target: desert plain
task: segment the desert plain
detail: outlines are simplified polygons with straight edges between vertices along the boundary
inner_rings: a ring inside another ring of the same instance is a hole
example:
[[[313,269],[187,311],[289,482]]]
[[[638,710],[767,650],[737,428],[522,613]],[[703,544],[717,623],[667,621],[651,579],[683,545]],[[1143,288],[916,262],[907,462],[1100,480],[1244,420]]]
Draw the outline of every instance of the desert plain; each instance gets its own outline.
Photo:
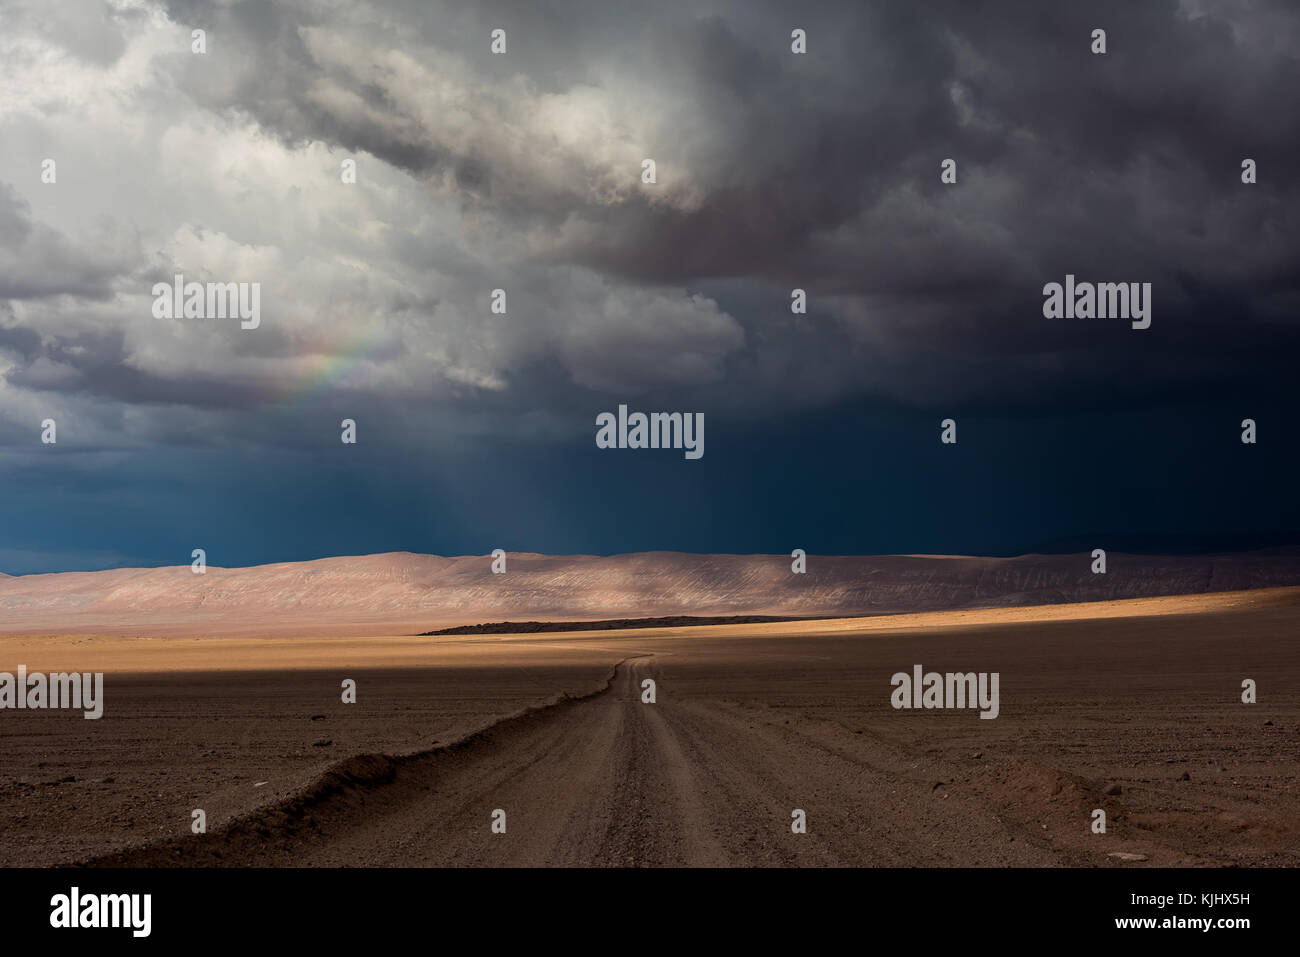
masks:
[[[105,671],[105,713],[94,722],[71,710],[0,713],[0,865],[291,866],[1295,866],[1300,859],[1300,587],[1243,591],[744,625],[458,636],[296,634],[267,637],[33,633],[0,636],[0,669]],[[920,664],[927,670],[1000,673],[999,717],[984,721],[974,709],[898,710],[891,706],[891,676]],[[1245,678],[1257,683],[1257,703],[1241,701]],[[190,832],[195,809],[205,811],[207,833]],[[356,703],[342,703],[343,680],[356,681]],[[793,811],[804,811],[807,833],[792,832]],[[1097,808],[1106,811],[1106,833],[1092,830]],[[641,700],[647,677],[655,681],[655,703]],[[504,811],[505,833],[491,828],[497,811]]]

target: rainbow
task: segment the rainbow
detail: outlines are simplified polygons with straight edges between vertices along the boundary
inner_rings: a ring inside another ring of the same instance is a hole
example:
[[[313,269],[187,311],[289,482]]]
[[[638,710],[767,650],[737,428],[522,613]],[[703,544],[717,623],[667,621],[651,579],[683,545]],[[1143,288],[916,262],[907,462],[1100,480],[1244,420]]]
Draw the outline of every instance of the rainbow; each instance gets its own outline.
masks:
[[[263,391],[262,400],[286,410],[300,409],[314,404],[320,397],[337,388],[360,385],[366,365],[395,356],[401,349],[385,335],[377,324],[347,339],[325,345],[310,355],[299,359],[294,364],[297,371],[287,377],[278,377]]]

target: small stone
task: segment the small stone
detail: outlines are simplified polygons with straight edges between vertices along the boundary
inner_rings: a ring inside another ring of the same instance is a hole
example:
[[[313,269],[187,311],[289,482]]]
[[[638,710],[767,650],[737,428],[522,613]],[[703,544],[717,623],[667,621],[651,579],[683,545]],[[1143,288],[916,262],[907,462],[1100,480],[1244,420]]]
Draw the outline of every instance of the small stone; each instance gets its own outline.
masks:
[[[1127,862],[1139,862],[1148,860],[1145,855],[1127,852],[1112,852],[1107,855]]]
[[[1118,795],[1122,793],[1122,787],[1117,783],[1112,783],[1105,788],[1103,793],[1106,795]]]
[[[1189,781],[1191,780],[1189,772],[1184,771],[1182,775],[1177,779],[1180,781]]]

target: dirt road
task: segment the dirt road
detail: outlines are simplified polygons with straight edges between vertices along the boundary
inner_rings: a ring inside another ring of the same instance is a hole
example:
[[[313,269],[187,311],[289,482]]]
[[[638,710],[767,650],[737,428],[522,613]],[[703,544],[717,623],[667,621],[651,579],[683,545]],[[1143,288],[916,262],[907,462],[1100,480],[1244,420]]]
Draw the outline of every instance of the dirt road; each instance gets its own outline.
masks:
[[[935,782],[948,769],[834,724],[771,718],[722,703],[677,699],[648,652],[617,665],[605,690],[503,721],[459,744],[405,759],[360,759],[312,793],[237,823],[226,832],[180,839],[100,859],[93,863],[135,866],[484,866],[1043,865],[1084,862],[1080,853],[1006,820],[977,796],[962,799]],[[657,681],[655,703],[642,702],[645,678]],[[793,811],[805,812],[806,834],[792,831]],[[493,813],[505,811],[505,833],[492,832]]]
[[[170,640],[61,636],[2,639],[0,650],[9,660],[49,670],[104,668],[107,707],[100,721],[56,710],[10,712],[0,724],[0,864],[253,865],[509,865],[1299,866],[1300,850],[1300,591],[1282,591],[842,621],[511,636]],[[891,674],[921,666],[942,671],[1001,673],[1001,703],[996,721],[968,709],[898,710],[891,705]],[[340,682],[352,677],[360,690],[355,703],[340,702]],[[208,833],[190,834],[192,810],[205,809]],[[1258,684],[1258,704],[1241,700],[1246,680]],[[644,680],[656,681],[656,702],[642,702]],[[791,829],[796,809],[806,814],[806,834]],[[1098,809],[1107,815],[1104,834],[1091,829]],[[492,830],[496,810],[505,812],[505,833]]]

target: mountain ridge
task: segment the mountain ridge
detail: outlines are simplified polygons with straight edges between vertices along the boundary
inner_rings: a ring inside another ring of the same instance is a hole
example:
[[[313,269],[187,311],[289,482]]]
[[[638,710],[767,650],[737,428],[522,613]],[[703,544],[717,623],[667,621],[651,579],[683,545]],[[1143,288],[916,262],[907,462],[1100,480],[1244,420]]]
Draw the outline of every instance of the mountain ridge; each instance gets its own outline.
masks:
[[[607,556],[507,553],[506,574],[493,574],[491,556],[442,556],[394,552],[232,568],[211,565],[199,576],[187,565],[0,577],[0,633],[106,633],[144,636],[338,634],[408,634],[500,620],[575,621],[682,616],[836,617],[1103,600],[1300,585],[1300,552],[1267,552],[1193,556],[1109,554],[1106,574],[1093,574],[1091,553],[1005,557],[955,556],[807,556],[807,574],[794,574],[787,555],[715,555],[660,551]]]

